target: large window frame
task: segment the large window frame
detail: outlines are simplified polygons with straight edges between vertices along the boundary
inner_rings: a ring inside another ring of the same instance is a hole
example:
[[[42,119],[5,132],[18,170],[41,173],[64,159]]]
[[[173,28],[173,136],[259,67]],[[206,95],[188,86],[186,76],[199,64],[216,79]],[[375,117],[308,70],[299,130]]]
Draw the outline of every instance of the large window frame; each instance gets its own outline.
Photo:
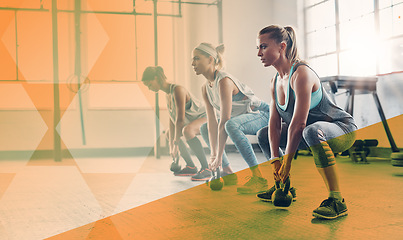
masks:
[[[305,58],[318,72],[320,76],[343,75],[352,75],[361,76],[387,74],[402,71],[403,65],[397,59],[402,57],[403,51],[403,20],[401,14],[403,11],[403,0],[304,0],[304,20]]]

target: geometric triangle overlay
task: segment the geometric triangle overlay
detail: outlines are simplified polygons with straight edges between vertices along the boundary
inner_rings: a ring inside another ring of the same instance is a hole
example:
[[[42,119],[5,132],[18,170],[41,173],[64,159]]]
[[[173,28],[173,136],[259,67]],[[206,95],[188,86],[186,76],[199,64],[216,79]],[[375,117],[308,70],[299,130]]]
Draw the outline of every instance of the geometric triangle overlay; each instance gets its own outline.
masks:
[[[102,216],[106,217],[113,214],[118,204],[126,192],[127,188],[132,181],[136,174],[132,173],[82,173],[83,177],[94,196],[103,210]]]
[[[275,231],[276,227],[267,223],[276,222],[282,226],[285,222],[300,221],[292,218],[298,215],[304,214],[310,219],[308,210],[299,206],[304,199],[298,200],[293,208],[285,209],[277,209],[271,204],[260,202],[254,196],[237,194],[235,186],[224,187],[221,191],[211,191],[207,185],[203,184],[142,205],[97,221],[95,226],[99,226],[98,231],[107,235],[110,229],[115,236],[117,230],[121,239],[179,239],[192,237],[204,239],[217,237],[222,239],[243,238],[256,239],[261,238],[263,233],[267,233],[272,230],[278,234],[282,234]],[[358,136],[376,137],[385,134],[381,122],[356,131]],[[402,129],[403,115],[387,120],[393,133],[397,132]],[[271,177],[271,166],[265,162],[260,165],[265,178]],[[300,168],[305,165],[300,162],[312,160],[312,156],[301,156],[301,160],[297,160],[296,166]],[[314,175],[316,169],[311,166],[309,174],[313,176],[312,182],[320,182],[320,175]],[[299,230],[304,231],[302,228],[318,229],[318,224],[312,224],[310,220]],[[250,170],[247,169],[237,172],[239,180],[250,174]],[[88,225],[68,232],[68,237],[75,237],[74,232],[82,229],[87,229]],[[173,181],[166,176],[156,176],[162,185],[164,181]],[[340,166],[349,169],[351,162],[346,158],[346,163]],[[316,207],[316,204],[308,203],[305,199],[304,205],[308,205],[309,209]],[[395,140],[399,143],[403,142],[403,138],[395,134]],[[133,184],[138,177],[144,173],[145,162],[141,171],[136,176]],[[399,179],[394,179],[393,185],[401,186]],[[64,239],[62,234],[49,239]],[[350,218],[359,219],[360,217],[353,214]],[[301,192],[301,196],[312,193]],[[395,219],[399,216],[395,216],[393,224],[398,224]],[[396,211],[401,212],[401,206]],[[343,223],[343,221],[336,221],[335,223]],[[145,182],[145,178],[138,182]],[[360,207],[352,205],[354,209]],[[290,233],[295,236],[299,233]],[[273,237],[279,239],[279,235]],[[309,186],[304,186],[308,190]],[[357,234],[362,232],[357,230]],[[324,186],[319,185],[325,190]],[[307,235],[311,234],[303,232]]]

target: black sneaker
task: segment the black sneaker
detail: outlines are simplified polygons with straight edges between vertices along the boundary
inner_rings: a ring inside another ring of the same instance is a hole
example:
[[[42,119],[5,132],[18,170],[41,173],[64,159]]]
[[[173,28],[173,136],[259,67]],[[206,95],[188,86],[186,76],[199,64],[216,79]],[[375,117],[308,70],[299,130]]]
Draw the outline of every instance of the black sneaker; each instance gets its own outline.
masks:
[[[272,195],[275,191],[276,189],[275,185],[268,190],[259,192],[256,196],[262,201],[268,202],[272,202],[272,198],[271,200]],[[293,197],[293,201],[296,201],[297,196],[296,195],[296,188],[292,187],[291,187],[289,191]]]
[[[347,211],[347,207],[345,203],[344,199],[341,201],[334,198],[329,197],[328,199],[324,200],[318,208],[313,211],[313,216],[319,218],[330,219],[334,219],[348,214]]]
[[[274,186],[269,189],[269,190],[257,192],[259,193],[256,195],[261,201],[269,202],[272,202],[272,198],[271,200],[272,195],[276,189],[275,184]]]
[[[192,176],[191,180],[194,181],[204,181],[209,180],[212,176],[212,171],[206,168],[205,169],[201,169],[196,175]]]
[[[237,175],[235,173],[229,174],[224,173],[226,172],[221,172],[221,175],[224,181],[224,185],[227,186],[233,185],[237,185],[238,181]]]
[[[175,176],[192,176],[196,174],[197,174],[197,168],[195,167],[186,166],[186,167],[177,172],[174,173]]]

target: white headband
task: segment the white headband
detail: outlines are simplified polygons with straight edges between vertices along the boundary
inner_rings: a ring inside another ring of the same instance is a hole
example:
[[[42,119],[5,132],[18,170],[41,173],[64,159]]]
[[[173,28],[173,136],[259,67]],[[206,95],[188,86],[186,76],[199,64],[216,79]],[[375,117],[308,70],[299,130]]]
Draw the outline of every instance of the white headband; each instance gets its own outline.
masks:
[[[216,49],[213,48],[209,46],[202,43],[197,47],[194,49],[196,49],[204,52],[211,56],[216,60],[217,60],[218,55]]]

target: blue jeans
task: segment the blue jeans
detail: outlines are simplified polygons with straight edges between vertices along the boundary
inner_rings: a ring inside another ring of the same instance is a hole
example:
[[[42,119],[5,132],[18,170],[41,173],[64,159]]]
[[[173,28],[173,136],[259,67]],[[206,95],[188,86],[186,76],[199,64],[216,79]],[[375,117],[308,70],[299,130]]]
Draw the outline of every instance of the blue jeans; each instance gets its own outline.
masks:
[[[254,109],[254,111],[259,110],[259,113],[248,113],[233,117],[225,123],[225,129],[227,133],[230,138],[234,143],[236,147],[241,154],[244,159],[247,163],[249,167],[252,167],[258,165],[257,159],[250,142],[245,135],[256,135],[259,129],[263,127],[268,125],[269,113],[269,105],[263,101],[260,106]],[[210,149],[207,125],[207,122],[200,127],[202,137]],[[222,165],[224,167],[229,166],[229,161],[224,150]]]

